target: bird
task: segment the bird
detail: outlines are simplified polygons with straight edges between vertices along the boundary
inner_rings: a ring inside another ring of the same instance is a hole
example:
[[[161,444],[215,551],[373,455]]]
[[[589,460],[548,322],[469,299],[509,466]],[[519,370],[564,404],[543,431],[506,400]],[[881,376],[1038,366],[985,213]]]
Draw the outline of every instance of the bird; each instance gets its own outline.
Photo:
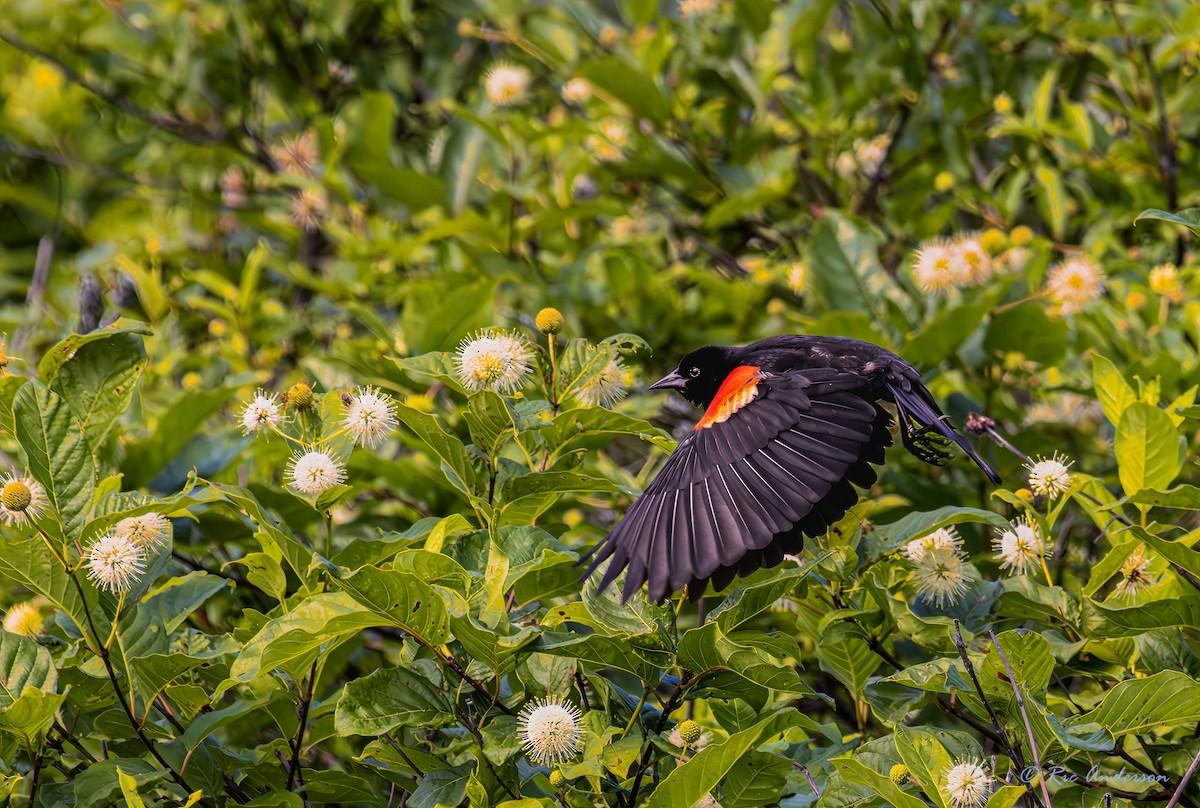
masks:
[[[912,365],[888,349],[849,337],[780,335],[737,347],[706,345],[687,354],[669,374],[648,387],[652,390],[675,390],[704,413],[629,509],[594,549],[585,580],[607,561],[596,591],[603,592],[625,571],[621,602],[625,603],[645,583],[650,601],[661,602],[686,587],[689,598],[698,600],[710,583],[719,592],[737,577],[780,564],[786,554],[799,554],[805,537],[820,536],[858,502],[857,488],[869,488],[878,479],[874,466],[883,464],[895,422],[905,449],[925,462],[943,466],[951,457],[950,446],[955,443],[996,485],[1002,480],[949,421]],[[895,419],[884,404],[895,406]]]

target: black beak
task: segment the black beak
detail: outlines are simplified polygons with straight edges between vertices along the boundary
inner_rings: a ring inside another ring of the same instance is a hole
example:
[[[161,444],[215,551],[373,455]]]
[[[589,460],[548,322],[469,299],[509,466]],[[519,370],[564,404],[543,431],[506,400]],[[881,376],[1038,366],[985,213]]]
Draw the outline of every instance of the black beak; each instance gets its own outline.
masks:
[[[650,385],[649,389],[653,390],[664,389],[683,389],[687,384],[688,380],[675,371],[672,371],[660,380]]]

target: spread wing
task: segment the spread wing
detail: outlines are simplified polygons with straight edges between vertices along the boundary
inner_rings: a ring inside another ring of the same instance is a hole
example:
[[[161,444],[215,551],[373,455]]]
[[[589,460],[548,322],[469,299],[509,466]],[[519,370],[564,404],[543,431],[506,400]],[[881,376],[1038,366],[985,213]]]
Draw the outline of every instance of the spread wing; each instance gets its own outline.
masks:
[[[885,447],[891,444],[890,415],[866,396],[863,377],[830,369],[791,371],[781,375],[749,374],[738,368],[740,388],[717,400],[599,547],[588,574],[608,560],[599,588],[607,587],[626,569],[623,600],[647,582],[651,599],[657,601],[687,585],[692,596],[699,597],[710,579],[720,589],[739,574],[778,563],[784,554],[800,551],[804,535],[819,535],[858,501],[853,485],[870,486],[877,478],[870,463],[882,464]]]

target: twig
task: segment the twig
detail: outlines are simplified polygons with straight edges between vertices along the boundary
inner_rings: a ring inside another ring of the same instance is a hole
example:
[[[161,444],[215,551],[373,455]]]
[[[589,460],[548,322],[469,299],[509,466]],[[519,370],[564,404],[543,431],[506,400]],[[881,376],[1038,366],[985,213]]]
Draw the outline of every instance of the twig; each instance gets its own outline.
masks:
[[[1200,763],[1200,750],[1194,757],[1189,767],[1184,774],[1171,799],[1167,804],[1165,808],[1173,808],[1181,800],[1184,789]]]
[[[989,699],[985,695],[967,651],[962,635],[959,621],[955,619],[954,641],[960,657],[979,697],[987,711],[1001,743],[1009,754],[1011,758],[1022,770],[1026,767],[1023,758],[1020,752],[1012,743],[1005,732],[997,714]]]
[[[818,799],[821,797],[821,792],[817,786],[809,770],[802,764],[797,761],[792,761],[794,766],[802,771],[814,793]]]
[[[660,734],[664,729],[669,716],[678,706],[679,702],[694,680],[685,670],[684,675],[667,702],[663,707],[654,734]],[[653,748],[650,738],[646,736],[643,754],[628,797],[624,805],[631,807],[636,806],[637,795],[645,772],[649,764]]]
[[[302,691],[298,726],[292,746],[292,753],[289,764],[286,790],[291,792],[293,783],[299,774],[299,761],[309,710],[315,692],[317,667],[320,659],[319,653],[310,667],[307,692]],[[302,776],[298,784],[303,785]]]
[[[1035,768],[1039,776],[1039,783],[1047,808],[1053,808],[1044,773],[1041,768],[1039,754],[1034,735],[1014,673],[998,641],[994,631],[989,630],[988,634],[1005,667],[1012,688],[1027,732]]]
[[[419,777],[424,777],[424,773],[407,755],[394,739],[390,733],[384,733],[383,737],[393,749],[413,771]]]

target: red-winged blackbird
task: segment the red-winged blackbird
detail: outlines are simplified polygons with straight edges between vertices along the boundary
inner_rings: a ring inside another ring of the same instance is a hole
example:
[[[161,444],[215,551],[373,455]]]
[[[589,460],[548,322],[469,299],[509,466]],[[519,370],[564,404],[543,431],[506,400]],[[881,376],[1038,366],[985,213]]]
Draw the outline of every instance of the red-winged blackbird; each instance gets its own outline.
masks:
[[[895,404],[903,445],[918,458],[938,466],[948,461],[950,441],[955,443],[997,484],[1001,480],[953,427],[909,363],[877,345],[847,338],[786,335],[765,339],[743,347],[706,346],[689,353],[670,374],[652,385],[650,389],[675,389],[706,412],[631,508],[599,545],[587,575],[608,559],[609,563],[599,584],[602,591],[626,568],[623,601],[646,581],[651,599],[657,602],[686,585],[691,598],[699,598],[709,581],[719,591],[737,576],[780,563],[784,556],[801,552],[804,536],[821,535],[859,500],[855,485],[866,489],[878,479],[872,464],[883,464],[885,448],[891,445],[893,417],[880,402]]]

